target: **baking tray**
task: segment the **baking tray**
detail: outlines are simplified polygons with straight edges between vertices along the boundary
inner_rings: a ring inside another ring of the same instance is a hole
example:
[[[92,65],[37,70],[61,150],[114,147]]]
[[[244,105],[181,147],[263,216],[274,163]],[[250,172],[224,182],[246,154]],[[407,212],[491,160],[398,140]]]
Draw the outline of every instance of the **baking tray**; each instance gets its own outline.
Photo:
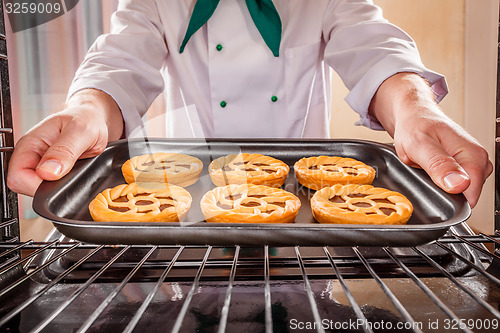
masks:
[[[78,161],[70,173],[58,181],[42,182],[34,197],[33,206],[36,213],[52,222],[60,232],[73,239],[96,244],[162,244],[193,245],[290,246],[294,245],[309,246],[415,246],[430,242],[444,235],[450,227],[466,220],[470,215],[471,210],[464,196],[448,194],[436,186],[423,170],[409,167],[400,161],[392,146],[369,141],[355,140],[257,140],[208,139],[204,140],[132,139],[113,142],[98,157]],[[125,182],[121,173],[121,166],[129,157],[156,152],[178,152],[198,157],[204,164],[204,169],[198,182],[186,188],[194,199],[186,220],[180,223],[98,222],[93,221],[88,210],[89,203],[99,192]],[[309,201],[314,192],[302,186],[297,182],[293,169],[294,163],[301,158],[319,155],[334,155],[354,158],[374,167],[377,173],[372,185],[397,191],[405,195],[414,205],[414,213],[406,225],[359,225],[319,224],[313,218]],[[259,153],[280,159],[290,166],[290,172],[282,188],[298,196],[302,204],[294,224],[209,223],[205,222],[199,205],[202,195],[214,187],[208,174],[207,167],[212,160],[224,155],[238,152]]]

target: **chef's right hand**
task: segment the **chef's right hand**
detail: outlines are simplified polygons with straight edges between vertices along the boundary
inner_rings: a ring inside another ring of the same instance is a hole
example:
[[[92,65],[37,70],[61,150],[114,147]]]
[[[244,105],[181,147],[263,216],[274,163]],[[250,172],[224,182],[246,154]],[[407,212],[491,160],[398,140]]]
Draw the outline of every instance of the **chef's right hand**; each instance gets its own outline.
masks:
[[[66,109],[48,117],[25,134],[17,143],[10,161],[7,179],[7,185],[12,191],[32,197],[42,180],[58,180],[68,173],[78,159],[93,157],[101,153],[107,145],[108,140],[114,140],[119,139],[123,131],[123,119],[116,103],[111,97],[102,91],[91,89],[85,89],[72,96],[68,102]]]

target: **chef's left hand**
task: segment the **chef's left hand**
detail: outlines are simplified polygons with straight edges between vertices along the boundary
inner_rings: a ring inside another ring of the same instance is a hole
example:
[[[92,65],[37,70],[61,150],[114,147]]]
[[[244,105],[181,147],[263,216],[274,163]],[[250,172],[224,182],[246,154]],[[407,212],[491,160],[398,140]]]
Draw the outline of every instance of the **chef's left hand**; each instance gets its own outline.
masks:
[[[472,207],[477,204],[484,182],[493,170],[493,166],[489,159],[486,151],[479,142],[442,112],[435,101],[433,93],[425,81],[419,75],[408,73],[399,73],[386,80],[379,88],[372,101],[369,113],[376,117],[393,138],[397,154],[403,162],[409,165],[423,168],[437,185],[449,193],[463,193]]]

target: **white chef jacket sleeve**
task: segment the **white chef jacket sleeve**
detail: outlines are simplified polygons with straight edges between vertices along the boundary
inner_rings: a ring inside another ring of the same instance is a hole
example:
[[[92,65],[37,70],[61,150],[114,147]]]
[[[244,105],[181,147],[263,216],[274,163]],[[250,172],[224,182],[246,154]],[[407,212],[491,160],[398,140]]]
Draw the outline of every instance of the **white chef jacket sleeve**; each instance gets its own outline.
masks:
[[[168,48],[163,37],[163,30],[154,0],[124,0],[119,2],[118,10],[112,16],[110,33],[100,36],[91,47],[79,68],[69,89],[68,98],[80,89],[91,88],[102,90],[111,96],[117,103],[122,113],[125,124],[125,134],[128,135],[135,128],[142,125],[142,118],[155,98],[163,91],[164,83],[160,70],[168,52]]]
[[[415,42],[406,33],[383,18],[382,10],[373,4],[371,0],[354,1],[346,0],[335,0],[330,3],[324,17],[323,33],[326,44],[324,58],[326,63],[337,72],[350,92],[345,99],[352,109],[360,114],[360,120],[357,124],[362,125],[375,129],[384,130],[379,122],[368,114],[368,108],[373,96],[382,82],[389,77],[400,72],[412,72],[420,75],[427,80],[436,95],[437,102],[441,100],[448,92],[447,84],[443,76],[428,69],[422,64]]]

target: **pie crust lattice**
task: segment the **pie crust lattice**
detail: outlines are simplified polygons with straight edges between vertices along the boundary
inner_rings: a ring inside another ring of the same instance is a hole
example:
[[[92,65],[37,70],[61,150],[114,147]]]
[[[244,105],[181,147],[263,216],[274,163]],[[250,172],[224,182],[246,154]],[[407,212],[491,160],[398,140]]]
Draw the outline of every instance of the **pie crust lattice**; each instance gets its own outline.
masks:
[[[293,222],[301,205],[300,200],[293,194],[281,189],[260,185],[247,184],[237,185],[233,184],[228,186],[215,188],[204,195],[200,203],[201,209],[207,222],[236,223],[289,223]]]
[[[413,211],[413,207],[410,201],[400,193],[382,188],[374,187],[370,185],[360,185],[356,184],[342,185],[338,184],[331,187],[326,187],[316,192],[311,199],[311,206],[313,215],[318,222],[323,223],[358,224],[405,224],[409,219]]]
[[[264,185],[274,187],[280,187],[284,183],[289,171],[289,166],[280,160],[269,156],[258,154],[241,153],[239,154],[232,154],[220,157],[211,162],[209,166],[209,173],[213,183],[217,186],[225,186],[231,184],[249,184]]]
[[[194,156],[176,153],[161,153],[147,154],[133,157],[125,162],[122,167],[122,173],[127,183],[150,183],[154,182],[174,184],[182,187],[186,187],[193,184],[198,180],[203,168],[203,162]]]
[[[317,156],[315,157],[303,158],[296,162],[294,166],[294,170],[297,178],[300,184],[311,189],[316,190],[337,184],[371,184],[375,177],[375,169],[355,159],[335,156]]]
[[[89,205],[89,210],[93,219],[97,221],[150,222],[176,222],[184,220],[190,208],[192,200],[191,196],[188,191],[178,186],[161,184],[151,184],[146,188],[140,187],[135,183],[130,184],[122,184],[113,188],[109,188],[98,194],[94,200]]]

